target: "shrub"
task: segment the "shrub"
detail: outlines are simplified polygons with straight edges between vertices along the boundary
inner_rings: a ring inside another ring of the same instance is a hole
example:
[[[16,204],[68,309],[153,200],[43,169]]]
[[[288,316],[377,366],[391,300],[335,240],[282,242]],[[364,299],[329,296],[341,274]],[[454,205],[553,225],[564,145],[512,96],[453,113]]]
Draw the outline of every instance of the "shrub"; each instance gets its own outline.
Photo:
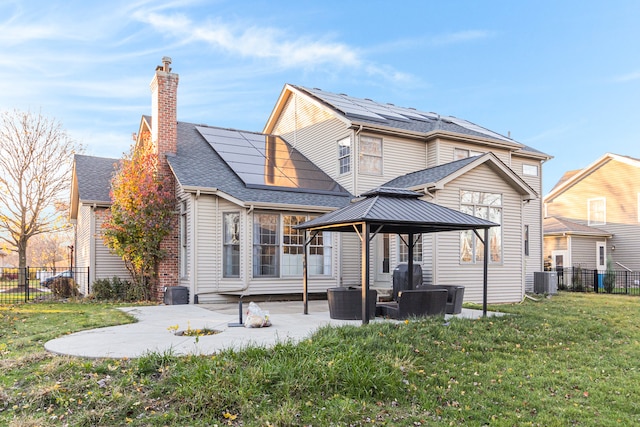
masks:
[[[79,291],[76,282],[72,278],[60,277],[53,280],[51,284],[51,290],[54,296],[60,298],[68,298],[75,297],[79,296]]]
[[[572,286],[574,291],[578,291],[579,292],[584,291],[583,276],[582,268],[579,264],[576,268],[575,266],[572,277]]]
[[[603,279],[604,283],[604,288],[606,293],[612,293],[615,287],[616,277],[616,273],[613,269],[611,260],[607,260],[607,268]]]
[[[132,284],[130,281],[123,280],[116,276],[110,279],[99,279],[93,282],[91,295],[98,300],[124,301],[127,302],[139,301],[148,299],[148,293],[144,286]]]

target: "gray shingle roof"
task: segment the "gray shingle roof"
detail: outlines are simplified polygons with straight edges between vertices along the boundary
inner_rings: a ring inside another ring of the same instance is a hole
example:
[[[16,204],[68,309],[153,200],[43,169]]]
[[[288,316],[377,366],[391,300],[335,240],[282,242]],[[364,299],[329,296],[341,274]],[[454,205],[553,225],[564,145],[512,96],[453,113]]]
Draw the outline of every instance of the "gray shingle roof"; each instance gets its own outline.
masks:
[[[598,236],[611,236],[611,233],[597,228],[581,224],[559,217],[548,217],[543,220],[544,235],[569,233],[567,234],[574,234]]]
[[[435,183],[465,167],[470,163],[477,159],[480,155],[466,158],[441,165],[413,172],[396,178],[384,184],[383,187],[397,187],[408,188],[428,183]]]
[[[388,233],[428,233],[432,232],[490,228],[498,224],[420,199],[420,193],[409,191],[405,189],[379,188],[363,194],[366,198],[355,201],[344,207],[323,215],[296,227],[307,229],[322,227],[332,230],[341,231],[352,231],[352,223],[367,222],[375,229],[380,228],[379,232]]]
[[[548,156],[548,155],[505,136],[463,119],[452,116],[441,115],[433,112],[426,112],[414,109],[376,102],[369,99],[363,99],[349,96],[345,94],[337,94],[314,88],[313,89],[294,85],[290,85],[327,105],[335,111],[347,118],[354,121],[387,126],[401,130],[423,133],[427,133],[435,131],[445,131],[454,133],[491,139],[504,143],[510,143],[524,152],[528,152],[538,155]]]
[[[178,145],[176,155],[168,157],[170,165],[179,183],[185,187],[208,189],[217,189],[246,203],[266,203],[300,205],[305,206],[340,207],[348,204],[352,196],[346,192],[342,195],[330,194],[321,194],[309,192],[277,189],[250,188],[240,179],[196,129],[196,126],[204,126],[183,122],[178,122]]]
[[[75,155],[74,158],[78,190],[79,197],[80,201],[86,201],[110,203],[110,183],[119,161],[118,159],[98,157],[82,155]]]

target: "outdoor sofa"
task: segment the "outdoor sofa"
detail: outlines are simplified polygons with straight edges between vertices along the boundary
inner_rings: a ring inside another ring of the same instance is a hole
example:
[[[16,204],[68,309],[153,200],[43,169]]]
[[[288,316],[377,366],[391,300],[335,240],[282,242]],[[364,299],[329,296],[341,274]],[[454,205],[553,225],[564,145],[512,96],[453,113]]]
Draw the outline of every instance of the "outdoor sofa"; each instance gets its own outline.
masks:
[[[327,289],[327,296],[329,308],[330,318],[334,319],[349,320],[362,320],[362,287],[336,287]],[[376,312],[377,290],[370,289],[368,294],[369,314],[369,318],[374,319]]]
[[[427,285],[419,288],[420,289],[444,289],[448,292],[447,297],[445,313],[448,314],[460,314],[462,310],[462,306],[464,295],[464,286],[454,285]]]
[[[378,303],[376,307],[376,314],[380,316],[401,320],[411,317],[436,316],[445,314],[448,292],[446,289],[429,289],[432,287],[423,287],[423,288],[412,290],[405,290],[398,293],[397,301],[391,302]]]

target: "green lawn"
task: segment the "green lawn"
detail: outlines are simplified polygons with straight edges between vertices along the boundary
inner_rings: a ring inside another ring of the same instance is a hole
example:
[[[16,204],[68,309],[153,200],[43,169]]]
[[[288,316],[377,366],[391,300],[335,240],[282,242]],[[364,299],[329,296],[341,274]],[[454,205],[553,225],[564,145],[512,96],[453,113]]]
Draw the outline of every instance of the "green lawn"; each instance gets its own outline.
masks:
[[[0,424],[20,426],[53,425],[90,426],[94,425],[171,426],[199,425],[286,426],[412,425],[581,426],[636,425],[640,423],[640,302],[636,297],[564,293],[550,299],[493,307],[513,315],[497,318],[443,321],[435,318],[404,323],[321,329],[314,337],[297,345],[281,344],[270,350],[253,349],[210,356],[177,357],[170,354],[154,354],[135,360],[87,360],[48,355],[43,349],[44,341],[75,330],[127,321],[126,316],[107,305],[72,303],[0,306]]]

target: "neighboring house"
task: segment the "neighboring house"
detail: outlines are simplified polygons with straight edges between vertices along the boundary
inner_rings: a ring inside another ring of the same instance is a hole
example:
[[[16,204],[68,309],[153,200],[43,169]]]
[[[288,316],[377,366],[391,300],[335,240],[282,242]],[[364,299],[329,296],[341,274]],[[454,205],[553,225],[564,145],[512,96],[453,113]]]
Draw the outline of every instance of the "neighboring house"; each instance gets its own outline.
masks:
[[[640,160],[629,157],[607,153],[582,170],[567,172],[544,199],[545,214],[544,227],[544,256],[552,268],[581,267],[591,269],[605,270],[609,259],[615,269],[624,270],[640,271]]]
[[[81,293],[87,295],[90,290],[86,287],[91,285],[96,279],[119,277],[126,279],[130,277],[122,259],[112,254],[102,241],[102,233],[101,229],[105,214],[111,205],[110,196],[110,182],[119,161],[119,159],[103,158],[81,155],[75,155],[73,165],[70,208],[70,218],[75,227],[74,245],[75,251],[74,268],[89,269],[89,282],[82,285]]]
[[[181,285],[189,287],[191,302],[212,302],[232,295],[265,294],[301,294],[303,233],[293,226],[347,204],[353,197],[379,186],[408,188],[422,192],[426,200],[500,223],[490,234],[489,302],[520,301],[526,289],[533,288],[533,273],[542,270],[542,208],[540,197],[543,164],[550,156],[464,120],[286,84],[261,134],[177,121],[177,96],[178,74],[172,73],[166,57],[152,80],[152,116],[143,116],[138,135],[139,143],[151,135],[165,169],[175,180],[177,207],[175,231],[165,247],[169,255],[160,267],[161,286]],[[422,265],[424,279],[430,283],[466,285],[465,300],[482,301],[482,245],[472,232],[447,232],[420,236],[415,245],[414,259]],[[354,234],[325,232],[311,241],[309,258],[310,292],[325,292],[327,288],[360,284],[360,241]],[[395,235],[376,235],[372,241],[371,287],[390,290],[393,270],[400,262],[407,262],[408,245]]]

